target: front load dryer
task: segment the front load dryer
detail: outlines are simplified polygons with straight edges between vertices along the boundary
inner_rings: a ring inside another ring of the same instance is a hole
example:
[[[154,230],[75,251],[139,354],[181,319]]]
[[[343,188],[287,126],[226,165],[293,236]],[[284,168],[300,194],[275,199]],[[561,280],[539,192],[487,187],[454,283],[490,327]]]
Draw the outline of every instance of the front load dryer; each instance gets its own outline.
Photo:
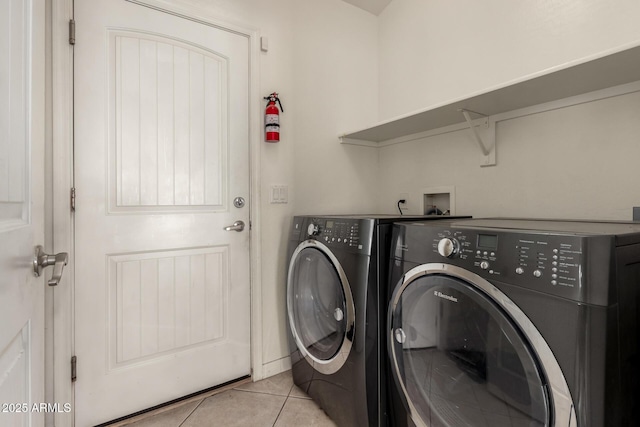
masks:
[[[381,363],[384,353],[380,316],[386,314],[386,293],[389,252],[392,226],[394,221],[437,220],[452,218],[445,216],[404,217],[383,215],[349,215],[345,216],[298,216],[294,218],[290,238],[287,289],[287,310],[293,378],[295,383],[318,403],[323,410],[341,427],[356,426],[387,426],[385,375]]]
[[[395,224],[392,249],[391,279],[394,286],[389,305],[386,330],[391,374],[395,386],[390,393],[393,411],[392,425],[431,427],[576,426],[580,427],[631,426],[640,425],[638,322],[640,314],[640,224],[566,221],[491,219]]]

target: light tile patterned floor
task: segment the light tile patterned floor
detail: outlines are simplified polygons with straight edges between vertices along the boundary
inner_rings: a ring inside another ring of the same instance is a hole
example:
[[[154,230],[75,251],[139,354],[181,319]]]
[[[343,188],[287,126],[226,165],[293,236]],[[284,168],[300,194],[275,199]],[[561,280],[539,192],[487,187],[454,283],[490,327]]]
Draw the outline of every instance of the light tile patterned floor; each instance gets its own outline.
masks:
[[[303,426],[324,427],[335,427],[335,423],[303,392],[293,384],[291,373],[289,371],[255,383],[247,383],[212,396],[187,402],[161,413],[149,416],[143,419],[128,423],[119,422],[116,426],[139,427],[207,427],[211,426],[238,427],[299,427]]]

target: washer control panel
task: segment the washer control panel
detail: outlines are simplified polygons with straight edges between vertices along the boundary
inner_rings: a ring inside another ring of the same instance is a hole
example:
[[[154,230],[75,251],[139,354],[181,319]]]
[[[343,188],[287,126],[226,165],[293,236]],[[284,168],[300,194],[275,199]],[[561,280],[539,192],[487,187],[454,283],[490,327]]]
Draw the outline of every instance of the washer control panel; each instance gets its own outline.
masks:
[[[565,235],[537,233],[528,233],[497,230],[445,229],[427,226],[413,228],[405,234],[404,249],[406,259],[415,262],[434,262],[441,261],[462,267],[490,280],[499,280],[507,283],[543,291],[566,297],[573,297],[581,291],[584,262],[585,237],[569,234]],[[424,254],[416,256],[415,249],[430,241],[431,255]]]

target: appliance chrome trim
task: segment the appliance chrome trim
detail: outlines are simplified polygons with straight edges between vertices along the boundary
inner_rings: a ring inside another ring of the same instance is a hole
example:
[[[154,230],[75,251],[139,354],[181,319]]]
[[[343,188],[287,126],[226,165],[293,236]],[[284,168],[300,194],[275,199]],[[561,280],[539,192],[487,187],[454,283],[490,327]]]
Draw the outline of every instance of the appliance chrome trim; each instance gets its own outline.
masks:
[[[289,264],[287,283],[287,311],[290,328],[298,349],[307,362],[318,372],[328,375],[337,372],[345,363],[350,353],[354,334],[355,316],[355,309],[350,286],[346,274],[339,261],[327,246],[316,240],[308,239],[298,245],[291,257]],[[303,250],[308,248],[312,248],[320,251],[328,258],[335,269],[338,276],[345,296],[346,318],[346,325],[344,337],[339,350],[331,359],[325,360],[319,359],[308,352],[304,346],[299,336],[293,317],[293,294],[292,289],[294,264],[298,256]]]
[[[387,323],[388,341],[394,370],[393,375],[398,377],[399,368],[394,345],[394,332],[392,322],[393,314],[406,287],[416,280],[422,277],[435,274],[448,275],[462,280],[480,290],[505,311],[528,340],[536,355],[547,380],[549,386],[551,409],[554,422],[552,427],[577,427],[577,418],[573,401],[568,385],[560,367],[552,351],[539,331],[526,315],[509,297],[488,281],[480,276],[465,269],[448,264],[440,263],[426,263],[413,268],[404,274],[396,286],[388,310]],[[399,383],[407,403],[410,417],[418,427],[430,427],[427,423],[419,417],[416,409],[409,397],[403,381],[400,379]]]

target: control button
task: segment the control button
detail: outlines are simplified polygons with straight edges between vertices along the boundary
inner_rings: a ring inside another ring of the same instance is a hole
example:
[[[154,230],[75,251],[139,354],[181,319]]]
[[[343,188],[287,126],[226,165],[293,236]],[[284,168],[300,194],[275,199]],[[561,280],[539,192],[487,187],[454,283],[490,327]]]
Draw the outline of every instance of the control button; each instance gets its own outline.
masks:
[[[319,231],[319,227],[317,224],[311,223],[308,227],[307,232],[309,236],[314,236],[319,234],[320,230]]]
[[[553,253],[556,254],[559,252],[558,249],[553,249]]]
[[[326,237],[324,238],[327,243],[329,241],[329,237],[328,236],[324,236]]]
[[[551,283],[551,284],[555,286],[556,284],[557,286],[557,281],[556,280],[552,280]]]
[[[553,255],[552,259],[553,258],[555,260],[559,259],[558,258],[558,256],[557,255]]]
[[[477,255],[481,255],[481,251],[479,249],[476,253]]]
[[[485,270],[487,270],[489,267],[489,263],[487,261],[483,261],[480,263],[480,267]]]
[[[533,275],[538,278],[542,276],[542,272],[539,270],[534,270]]]
[[[558,262],[557,261],[553,261],[552,264],[553,266],[557,266],[558,264]]]
[[[491,257],[495,257],[495,252],[491,252],[490,255]]]
[[[555,267],[553,267],[552,270],[553,273],[555,273],[559,270]]]
[[[520,275],[524,273],[524,269],[520,267],[517,267],[515,271],[515,272],[517,272],[515,273]]]
[[[450,258],[454,257],[458,252],[459,248],[459,244],[457,240],[452,238],[444,238],[439,241],[437,249],[439,254],[445,257]]]
[[[557,277],[557,274],[552,274],[551,277],[553,279],[557,279],[558,275]]]
[[[488,254],[487,250],[486,252],[485,250],[483,253],[484,256],[487,256]]]

